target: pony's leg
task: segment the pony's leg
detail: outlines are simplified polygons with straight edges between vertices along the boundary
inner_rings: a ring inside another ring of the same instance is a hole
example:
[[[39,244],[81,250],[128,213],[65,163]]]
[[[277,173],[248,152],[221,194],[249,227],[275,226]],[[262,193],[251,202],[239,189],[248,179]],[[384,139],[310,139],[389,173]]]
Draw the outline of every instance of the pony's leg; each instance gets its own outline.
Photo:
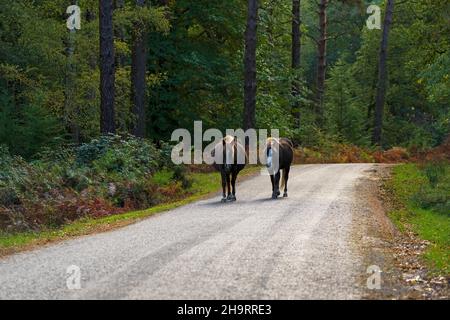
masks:
[[[221,201],[224,202],[226,202],[226,176],[225,172],[221,172],[222,187],[223,191],[223,196]]]
[[[275,187],[274,180],[274,175],[270,175],[271,182],[272,186],[272,194],[274,191],[274,185]]]
[[[233,172],[232,175],[231,183],[232,185],[232,192],[231,201],[236,201],[236,186],[235,186],[238,173],[237,172]]]
[[[226,175],[226,179],[227,185],[228,195],[227,200],[231,200],[231,182],[230,173],[227,173]]]
[[[275,176],[275,187],[277,194],[278,197],[280,194],[280,188],[279,183],[280,185],[281,170],[279,170],[277,174]]]
[[[278,197],[280,194],[279,184],[280,180],[280,171],[279,171],[275,174],[274,179],[274,188],[272,196],[273,199],[279,198]]]
[[[288,195],[287,191],[288,191],[287,187],[289,175],[290,167],[288,167],[283,170],[284,182],[284,192],[283,197],[288,197]]]

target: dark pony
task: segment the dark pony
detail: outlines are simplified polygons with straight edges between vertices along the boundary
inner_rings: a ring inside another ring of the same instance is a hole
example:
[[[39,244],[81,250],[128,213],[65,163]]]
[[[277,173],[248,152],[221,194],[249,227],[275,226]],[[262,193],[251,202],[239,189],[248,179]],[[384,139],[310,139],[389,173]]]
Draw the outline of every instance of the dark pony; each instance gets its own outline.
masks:
[[[287,197],[287,186],[289,175],[290,168],[293,160],[293,143],[289,139],[285,138],[275,139],[277,138],[268,138],[266,142],[265,153],[266,157],[266,165],[268,168],[271,180],[272,186],[272,198],[275,199],[280,195],[280,188],[279,184],[281,175],[281,187],[284,187],[284,192],[283,197]],[[282,176],[280,173],[281,169],[283,171]]]
[[[216,162],[213,165],[215,169],[221,173],[223,195],[222,202],[231,201],[236,201],[236,181],[238,174],[245,166],[247,159],[245,149],[238,141],[236,137],[226,136],[215,147],[211,154],[214,158],[216,154],[222,156],[222,161]],[[228,197],[226,192],[228,188]]]

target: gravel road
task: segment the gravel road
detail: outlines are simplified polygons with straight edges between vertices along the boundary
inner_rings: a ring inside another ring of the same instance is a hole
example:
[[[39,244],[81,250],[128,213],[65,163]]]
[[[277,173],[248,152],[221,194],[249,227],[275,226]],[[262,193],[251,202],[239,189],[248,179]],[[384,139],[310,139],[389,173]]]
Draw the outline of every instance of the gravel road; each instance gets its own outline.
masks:
[[[181,207],[114,231],[78,238],[5,258],[0,261],[0,299],[357,299],[362,296],[365,284],[361,279],[366,269],[364,259],[355,247],[353,229],[358,227],[358,213],[354,206],[359,178],[373,166],[369,164],[334,164],[330,165],[301,165],[292,168],[289,183],[289,197],[271,201],[270,177],[259,175],[241,182],[237,190],[238,202],[221,204],[219,196]],[[68,289],[67,280],[73,278],[66,271],[72,265],[79,267],[81,278],[80,289]]]

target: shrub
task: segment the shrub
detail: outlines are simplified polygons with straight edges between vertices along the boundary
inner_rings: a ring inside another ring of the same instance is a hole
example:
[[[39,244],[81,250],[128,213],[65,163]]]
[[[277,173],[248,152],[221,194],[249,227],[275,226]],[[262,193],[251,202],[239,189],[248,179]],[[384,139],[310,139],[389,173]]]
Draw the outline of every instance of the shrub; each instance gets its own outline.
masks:
[[[190,185],[184,166],[174,166],[170,160],[170,146],[162,143],[162,149],[157,149],[150,141],[129,136],[123,137],[108,134],[78,147],[67,145],[55,150],[43,150],[38,161],[26,162],[20,157],[12,157],[5,146],[0,146],[0,228],[15,231],[37,229],[44,227],[56,227],[83,217],[99,217],[129,210],[146,208],[182,194]]]
[[[414,196],[420,207],[427,209],[433,209],[438,212],[445,214],[450,215],[450,163],[446,161],[437,162],[427,163],[421,166],[421,171],[427,179],[427,183],[421,186],[420,190]]]
[[[150,207],[157,204],[161,201],[159,193],[157,191],[157,185],[150,179],[145,179],[137,181],[128,181],[118,184],[116,192],[112,198],[116,206],[117,206],[129,209],[141,209]]]
[[[170,184],[174,177],[174,172],[170,170],[164,169],[163,170],[156,172],[153,176],[153,182],[159,186],[165,186],[169,184]]]
[[[192,186],[192,181],[187,178],[186,172],[186,168],[183,166],[175,166],[174,168],[174,172],[173,179],[176,181],[180,181],[182,185],[182,187],[186,189]]]
[[[406,162],[410,159],[410,155],[407,149],[398,147],[394,147],[394,148],[384,151],[378,151],[374,152],[373,156],[376,162],[381,163],[397,163]]]
[[[57,118],[52,115],[44,108],[38,107],[31,104],[26,104],[19,107],[13,102],[13,98],[0,89],[0,140],[9,147],[10,151],[14,153],[22,156],[27,159],[35,158],[37,152],[45,146],[55,146],[62,141],[63,129]]]
[[[440,162],[436,163],[427,163],[427,164],[423,166],[422,170],[425,174],[428,179],[430,184],[432,188],[435,188],[438,182],[444,177],[446,170],[446,164],[443,163],[445,162]]]

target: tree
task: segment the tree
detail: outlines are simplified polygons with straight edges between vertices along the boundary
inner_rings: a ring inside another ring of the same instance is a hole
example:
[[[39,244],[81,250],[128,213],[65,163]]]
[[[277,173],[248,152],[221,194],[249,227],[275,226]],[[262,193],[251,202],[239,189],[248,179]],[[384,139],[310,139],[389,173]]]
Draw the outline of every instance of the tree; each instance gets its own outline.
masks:
[[[243,124],[244,130],[255,127],[256,96],[257,89],[256,68],[256,58],[257,36],[258,5],[258,0],[248,0],[247,24],[245,34],[244,73],[245,80],[244,87],[244,119]]]
[[[68,56],[70,46],[63,16],[67,5],[78,1],[54,0],[25,1],[0,1],[0,144],[6,144],[12,153],[34,159],[44,148],[78,140],[81,144],[99,136],[100,128],[101,111],[106,99],[115,99],[104,111],[114,111],[115,122],[108,120],[119,134],[133,132],[135,119],[132,91],[137,72],[145,70],[145,91],[146,135],[156,140],[167,140],[175,128],[189,128],[194,120],[201,119],[205,126],[223,129],[243,126],[243,83],[244,49],[242,45],[249,1],[235,0],[147,0],[144,7],[136,6],[136,0],[114,0],[114,46],[115,66],[107,75],[115,76],[109,88],[115,90],[113,95],[100,91],[100,43],[91,40],[100,38],[99,0],[79,0],[82,12],[82,29],[77,31],[73,49]],[[253,32],[257,26],[256,71],[251,62],[247,79],[251,80],[245,97],[254,102],[257,83],[256,106],[249,108],[248,127],[279,128],[281,134],[307,147],[320,145],[327,139],[364,146],[370,146],[373,140],[376,102],[385,95],[384,110],[378,109],[380,138],[383,148],[398,146],[422,150],[439,144],[448,136],[450,119],[449,94],[450,45],[447,3],[443,1],[420,0],[395,2],[395,12],[412,12],[412,15],[393,15],[389,32],[388,55],[380,64],[382,32],[365,28],[367,0],[328,0],[322,20],[318,14],[320,1],[280,0],[258,0],[257,16],[253,13]],[[145,30],[146,68],[136,67],[135,38]],[[318,108],[318,60],[325,83],[323,87],[323,107]],[[297,110],[301,110],[301,126],[296,128],[295,120]],[[319,109],[324,119],[318,134]],[[321,53],[319,58],[319,40],[322,36]],[[109,33],[109,45],[112,50],[112,38]]]
[[[135,120],[132,130],[133,134],[138,137],[144,137],[146,130],[145,95],[146,97],[146,76],[147,66],[146,61],[147,57],[146,42],[146,36],[145,27],[137,24],[134,25],[133,40],[131,74],[132,96],[132,110]],[[145,4],[145,0],[136,0],[136,5],[142,8]]]
[[[386,63],[387,59],[387,55],[388,41],[389,33],[392,21],[394,6],[394,0],[387,0],[386,11],[384,20],[382,37],[381,42],[379,56],[378,77],[377,92],[376,96],[375,113],[374,127],[373,132],[372,142],[377,145],[381,145],[382,135],[383,117],[385,101],[386,92],[387,72],[387,67]]]
[[[300,27],[301,23],[300,12],[300,0],[293,0],[292,3],[292,68],[295,75],[292,86],[292,94],[294,99],[294,103],[292,113],[296,122],[297,129],[300,125],[300,105],[297,99],[300,93],[300,85],[298,77],[298,72],[300,67],[301,51],[301,34]]]
[[[127,57],[124,53],[119,51],[118,53],[116,50],[115,54],[116,58],[116,65],[118,68],[122,67],[127,64],[126,63]],[[116,40],[121,42],[124,43],[126,42],[125,37],[125,28],[120,26],[120,27],[116,28],[115,32],[116,32],[115,36]],[[125,8],[125,0],[113,0],[115,1],[114,6],[114,10],[120,10],[124,8]]]
[[[325,81],[327,61],[326,59],[327,51],[327,12],[328,0],[320,0],[319,7],[319,28],[318,51],[317,78],[317,105],[316,109],[317,119],[317,123],[322,126],[324,116],[323,111],[323,107],[325,88]]]
[[[99,4],[100,54],[100,94],[101,98],[100,107],[100,125],[101,133],[115,133],[115,112],[114,108],[115,94],[115,61],[114,48],[113,25],[113,0],[100,0]]]
[[[74,46],[76,30],[73,29],[68,32],[67,42],[66,45],[67,65],[67,69],[65,75],[64,103],[64,121],[69,128],[74,143],[79,144],[80,140],[80,129],[78,125],[74,119],[73,113],[78,114],[77,110],[73,107],[74,101],[74,80],[73,82],[74,74],[74,67],[73,62]]]

